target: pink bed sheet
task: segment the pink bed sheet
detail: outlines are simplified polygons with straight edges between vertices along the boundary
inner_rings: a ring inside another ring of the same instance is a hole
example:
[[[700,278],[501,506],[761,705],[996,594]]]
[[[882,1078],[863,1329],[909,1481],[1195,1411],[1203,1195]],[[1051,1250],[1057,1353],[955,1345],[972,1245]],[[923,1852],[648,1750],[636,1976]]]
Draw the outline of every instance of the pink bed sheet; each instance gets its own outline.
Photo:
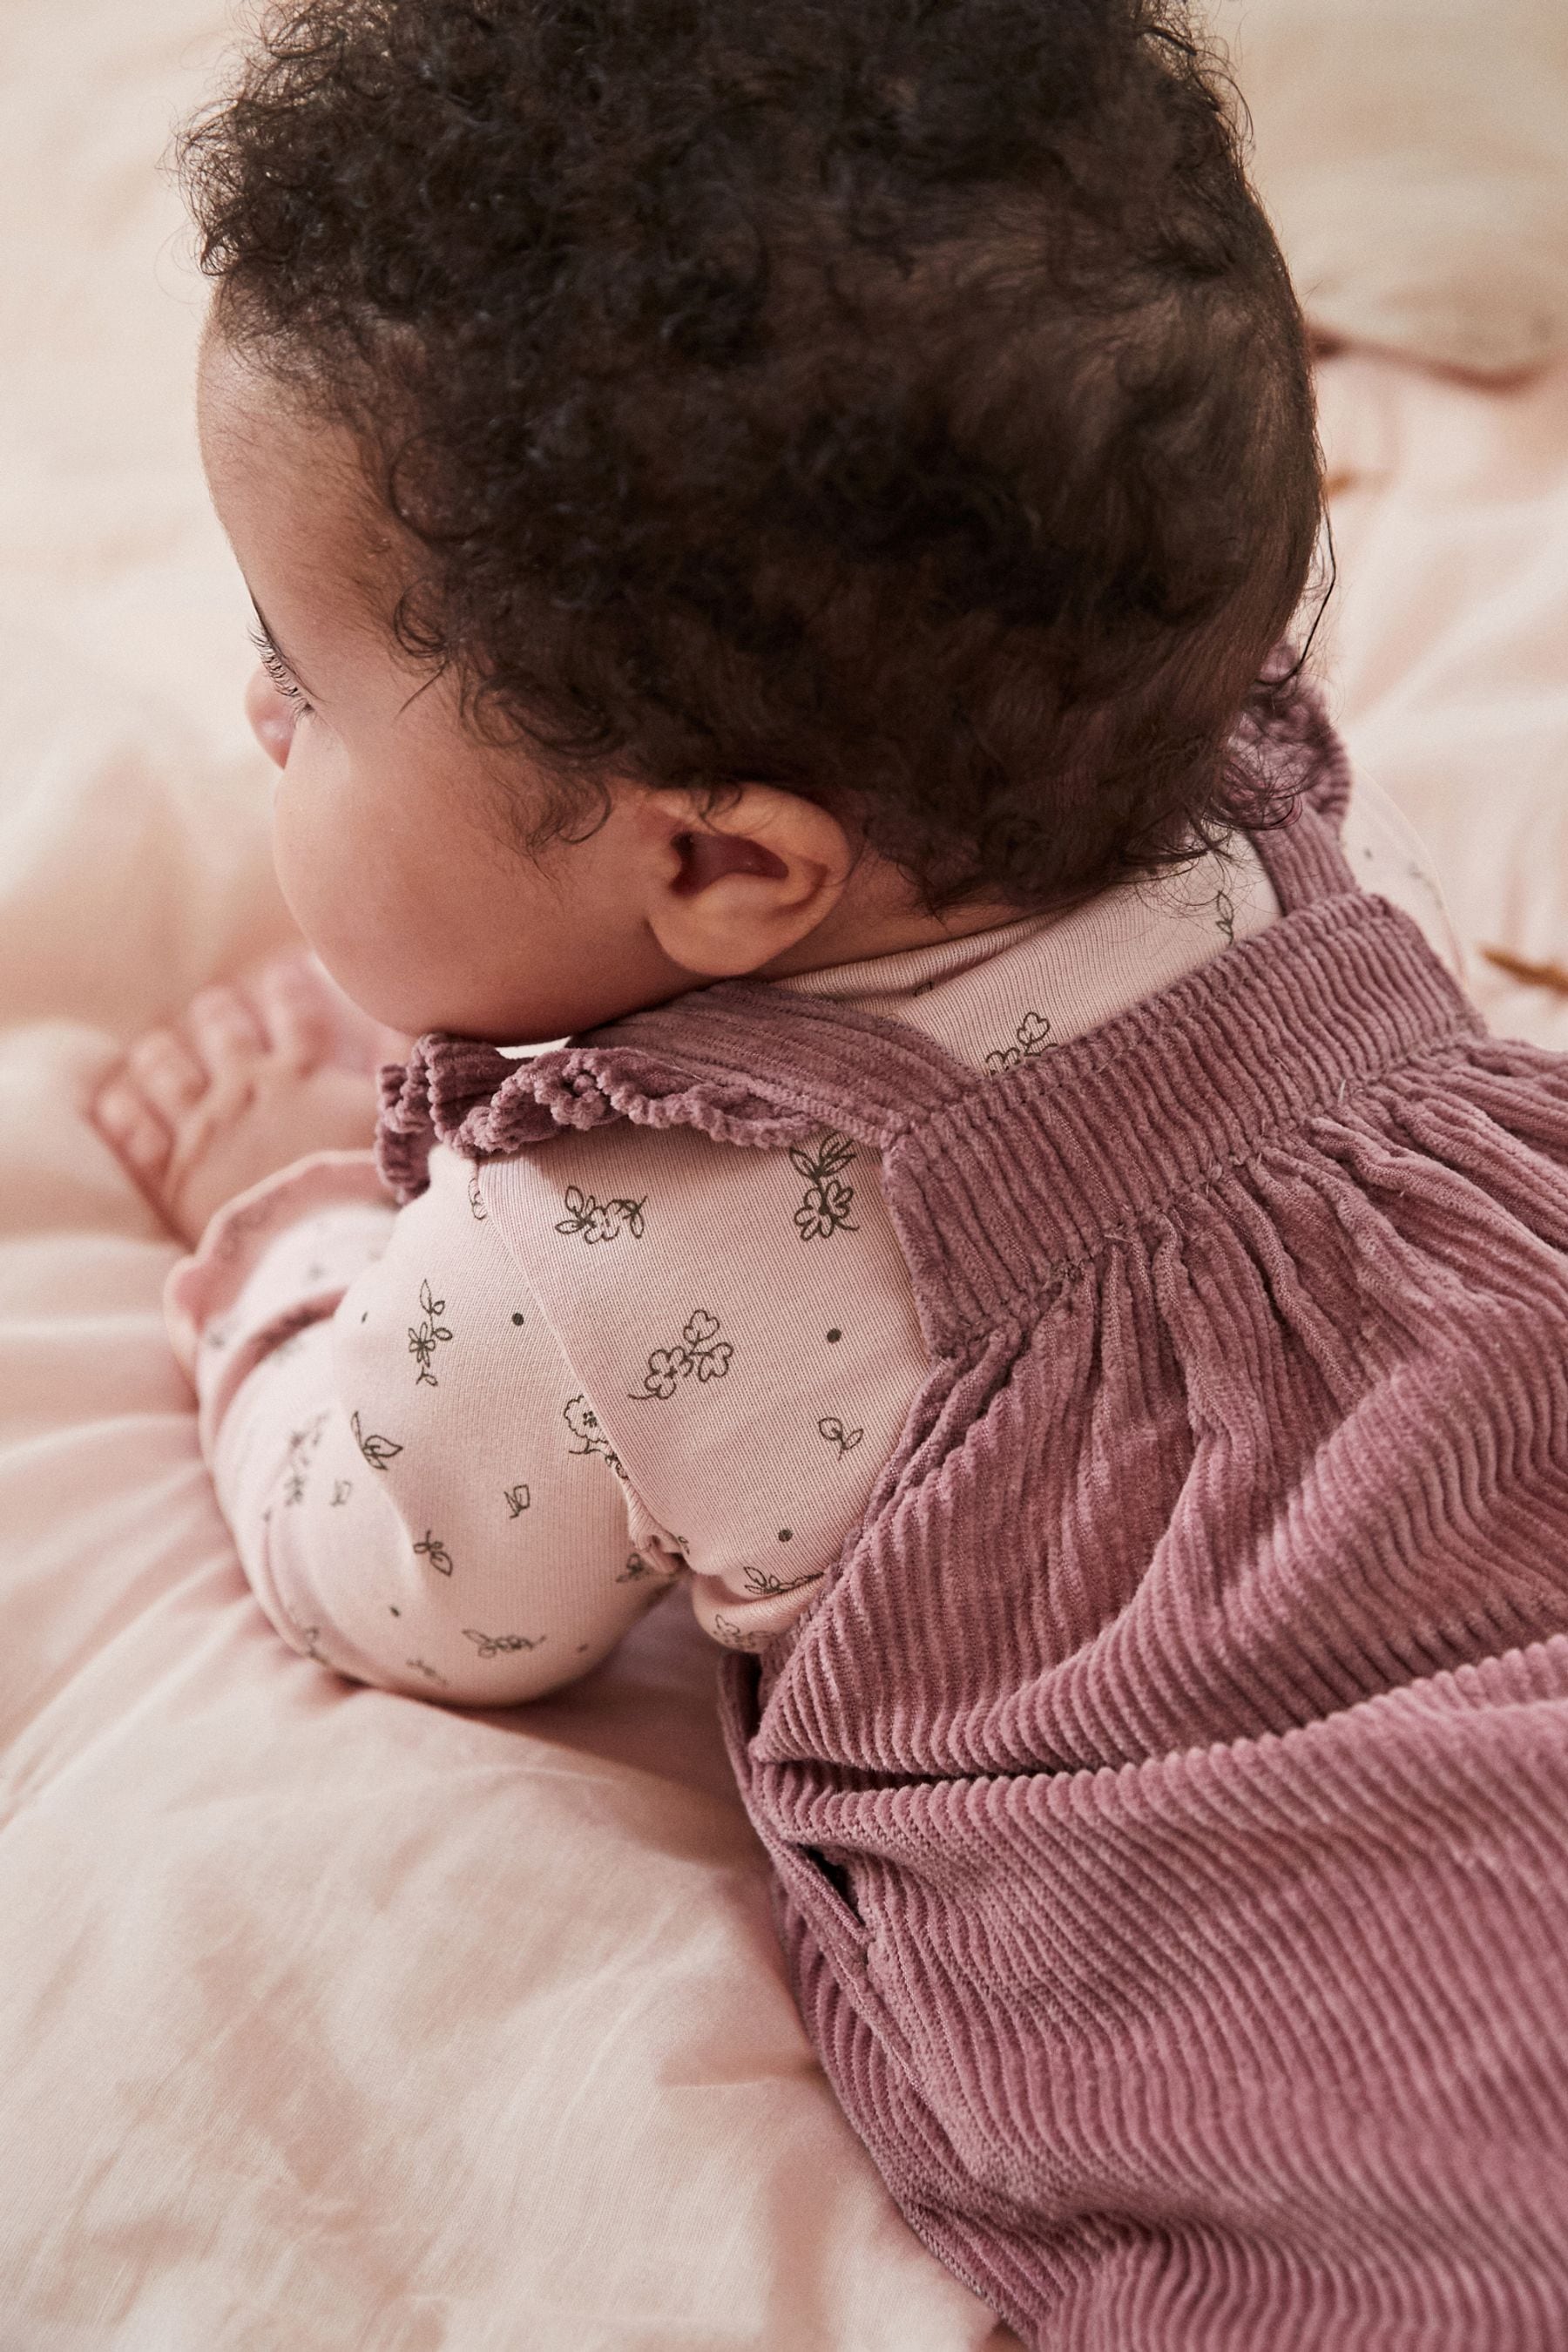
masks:
[[[1321,635],[1331,688],[1359,772],[1378,782],[1414,823],[1435,858],[1468,961],[1468,985],[1495,1031],[1568,1051],[1568,994],[1504,974],[1482,951],[1498,947],[1536,965],[1568,965],[1568,363],[1500,388],[1428,373],[1371,354],[1345,353],[1320,368],[1321,426],[1331,475],[1339,580]]]
[[[248,1597],[195,1452],[189,1397],[163,1341],[157,1295],[173,1251],[81,1120],[83,1095],[121,1039],[286,936],[266,869],[258,766],[238,721],[243,601],[201,498],[186,395],[200,299],[150,158],[209,76],[222,19],[206,0],[74,0],[66,10],[13,12],[0,135],[0,430],[16,460],[0,476],[0,618],[9,646],[0,749],[0,2343],[30,2352],[213,2352],[213,2347],[563,2352],[999,2352],[1014,2339],[916,2243],[843,2124],[795,2020],[767,1923],[762,1862],[730,1786],[712,1717],[713,1654],[680,1609],[656,1611],[605,1669],[564,1696],[510,1716],[467,1717],[344,1685],[280,1648]],[[1323,372],[1342,572],[1328,652],[1356,749],[1436,848],[1461,934],[1542,958],[1568,955],[1563,761],[1568,740],[1568,371],[1499,394],[1353,357]],[[1568,1003],[1475,966],[1496,1024],[1568,1046]]]

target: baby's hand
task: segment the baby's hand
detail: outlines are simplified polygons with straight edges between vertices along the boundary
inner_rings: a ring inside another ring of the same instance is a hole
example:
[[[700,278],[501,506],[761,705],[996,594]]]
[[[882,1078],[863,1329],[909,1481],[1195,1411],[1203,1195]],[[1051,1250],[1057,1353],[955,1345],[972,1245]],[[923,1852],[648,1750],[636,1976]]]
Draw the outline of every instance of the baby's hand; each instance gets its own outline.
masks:
[[[294,962],[270,968],[257,983],[254,1002],[232,987],[210,987],[194,1000],[178,1028],[148,1032],[104,1084],[92,1106],[95,1123],[172,1231],[194,1247],[210,1217],[230,1199],[300,1158],[325,1149],[363,1149],[374,1140],[378,1094],[373,1075],[331,1058],[342,1046],[327,989],[305,963]]]

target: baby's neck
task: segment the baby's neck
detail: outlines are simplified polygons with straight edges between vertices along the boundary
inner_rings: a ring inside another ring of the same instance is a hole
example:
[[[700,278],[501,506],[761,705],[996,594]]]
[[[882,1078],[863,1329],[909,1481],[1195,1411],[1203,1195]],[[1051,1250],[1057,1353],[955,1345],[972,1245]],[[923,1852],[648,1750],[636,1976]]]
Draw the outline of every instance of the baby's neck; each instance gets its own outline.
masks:
[[[970,901],[933,913],[910,901],[907,881],[885,860],[867,860],[825,920],[792,948],[757,969],[753,978],[784,978],[930,945],[944,943],[1015,922],[1032,910],[997,901]]]

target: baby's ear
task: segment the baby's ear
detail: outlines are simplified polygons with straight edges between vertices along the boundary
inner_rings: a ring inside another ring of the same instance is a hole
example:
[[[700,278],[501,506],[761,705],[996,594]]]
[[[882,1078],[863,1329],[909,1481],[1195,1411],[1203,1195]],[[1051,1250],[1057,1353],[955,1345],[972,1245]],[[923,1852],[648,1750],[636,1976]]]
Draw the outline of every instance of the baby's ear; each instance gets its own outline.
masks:
[[[646,914],[662,952],[681,968],[709,981],[741,976],[766,965],[804,940],[838,904],[854,859],[846,829],[828,812],[794,793],[770,786],[746,784],[710,814],[693,794],[669,789],[643,793],[636,821],[646,867]]]

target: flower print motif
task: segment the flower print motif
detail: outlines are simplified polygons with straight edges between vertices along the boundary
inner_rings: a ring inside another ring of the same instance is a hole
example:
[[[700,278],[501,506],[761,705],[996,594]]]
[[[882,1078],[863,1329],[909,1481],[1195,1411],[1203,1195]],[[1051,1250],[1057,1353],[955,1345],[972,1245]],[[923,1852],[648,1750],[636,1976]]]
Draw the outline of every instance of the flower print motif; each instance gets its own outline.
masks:
[[[777,1597],[817,1580],[818,1571],[812,1571],[792,1580],[782,1580],[776,1573],[752,1566],[744,1566],[741,1572],[749,1591],[759,1597]]]
[[[1052,1044],[1049,1018],[1033,1010],[1026,1012],[1015,1031],[1016,1043],[988,1053],[984,1058],[984,1067],[994,1075],[1018,1066],[1024,1059],[1037,1055]]]
[[[429,1681],[446,1686],[449,1679],[423,1658],[411,1658],[405,1661],[406,1668],[423,1675]]]
[[[733,1355],[733,1344],[719,1338],[720,1321],[706,1310],[696,1310],[684,1327],[683,1336],[700,1382],[727,1376]]]
[[[471,1214],[476,1221],[488,1221],[488,1212],[484,1205],[480,1189],[479,1167],[475,1163],[467,1190],[468,1201]]]
[[[568,1451],[580,1455],[599,1454],[616,1475],[624,1476],[624,1468],[594,1410],[583,1394],[569,1400],[563,1409],[563,1414],[574,1441]]]
[[[302,1428],[291,1433],[288,1441],[285,1469],[284,1507],[298,1505],[303,1501],[306,1490],[306,1475],[310,1462],[321,1443],[327,1415],[322,1412]]]
[[[858,1232],[850,1216],[854,1200],[854,1188],[841,1179],[834,1178],[810,1189],[795,1219],[803,1240],[826,1238],[840,1231]]]
[[[515,1520],[531,1507],[531,1489],[526,1483],[520,1483],[503,1490],[503,1497],[508,1507],[509,1519]]]
[[[526,1637],[517,1633],[489,1634],[477,1629],[464,1628],[464,1636],[476,1644],[479,1656],[483,1659],[526,1651],[541,1646],[547,1637]]]
[[[413,1549],[416,1556],[426,1558],[437,1572],[449,1579],[453,1575],[454,1564],[449,1553],[442,1541],[434,1536],[427,1528],[424,1538],[414,1543]]]
[[[339,1479],[334,1482],[333,1490],[330,1499],[330,1507],[340,1507],[346,1504],[353,1492],[353,1481],[345,1479]]]
[[[432,1366],[436,1347],[451,1340],[453,1333],[438,1320],[445,1311],[445,1300],[433,1297],[430,1282],[426,1279],[420,1284],[419,1301],[424,1319],[408,1330],[408,1346],[417,1363],[416,1384],[439,1385]]]
[[[1214,902],[1215,912],[1215,927],[1224,936],[1227,943],[1234,943],[1236,910],[1234,902],[1223,887],[1218,892]]]
[[[391,1460],[404,1450],[403,1444],[375,1433],[363,1433],[360,1413],[356,1411],[351,1414],[351,1426],[357,1445],[367,1465],[379,1471],[385,1472]]]
[[[632,1583],[646,1581],[658,1576],[658,1572],[654,1564],[638,1550],[634,1549],[630,1552],[625,1568],[617,1573],[614,1581]]]
[[[860,1229],[850,1221],[855,1194],[854,1187],[841,1174],[857,1158],[853,1145],[843,1133],[830,1129],[822,1136],[815,1150],[792,1146],[788,1155],[797,1172],[806,1179],[807,1190],[793,1219],[803,1241],[826,1238],[840,1231],[857,1232]]]
[[[581,1234],[587,1244],[613,1241],[624,1231],[634,1239],[643,1238],[647,1196],[636,1201],[618,1197],[602,1203],[594,1193],[584,1194],[579,1187],[569,1186],[563,1199],[568,1214],[553,1229],[563,1236]]]
[[[673,1395],[679,1381],[690,1371],[690,1363],[687,1349],[679,1348],[655,1350],[649,1354],[643,1394],[663,1401]]]
[[[596,1415],[582,1395],[569,1400],[563,1410],[563,1416],[578,1444],[571,1450],[580,1452],[599,1451],[602,1433]]]
[[[668,1401],[679,1383],[695,1373],[700,1384],[727,1377],[734,1355],[733,1344],[721,1337],[721,1325],[708,1309],[695,1308],[684,1326],[681,1344],[654,1350],[649,1354],[642,1389],[629,1393],[629,1401]]]
[[[317,1664],[333,1673],[342,1672],[332,1658],[321,1647],[321,1627],[313,1624],[306,1627],[293,1626],[293,1631],[303,1654]]]
[[[731,1619],[720,1612],[715,1612],[712,1622],[713,1632],[725,1646],[753,1653],[760,1648],[766,1637],[762,1634],[749,1632]]]
[[[861,1444],[864,1434],[863,1428],[847,1429],[843,1420],[837,1416],[825,1416],[819,1420],[816,1426],[820,1436],[836,1446],[840,1458]]]

